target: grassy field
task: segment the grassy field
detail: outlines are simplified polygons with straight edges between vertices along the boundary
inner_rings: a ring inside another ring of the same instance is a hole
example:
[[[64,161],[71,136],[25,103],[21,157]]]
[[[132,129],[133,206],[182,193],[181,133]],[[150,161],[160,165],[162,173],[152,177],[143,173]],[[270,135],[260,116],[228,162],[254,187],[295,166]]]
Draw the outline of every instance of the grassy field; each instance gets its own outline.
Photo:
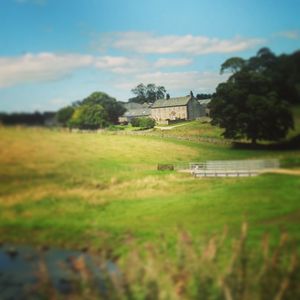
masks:
[[[171,129],[169,130],[165,130],[167,133],[175,137],[186,136],[186,137],[195,138],[200,138],[198,137],[206,138],[210,138],[223,139],[222,135],[223,131],[223,130],[210,124],[210,119],[205,117],[200,120],[198,120],[190,122],[181,123],[172,125],[172,124],[165,128],[171,127]],[[158,131],[160,131],[159,127],[158,126]]]
[[[275,240],[281,230],[286,229],[300,244],[300,176],[268,174],[252,178],[212,179],[194,179],[188,174],[155,170],[158,163],[175,163],[211,159],[231,159],[277,157],[283,160],[300,159],[300,151],[283,151],[243,150],[233,149],[227,145],[215,145],[207,143],[197,143],[146,136],[122,136],[110,134],[74,133],[52,131],[44,129],[7,128],[1,127],[0,132],[0,240],[18,243],[46,244],[70,247],[81,247],[88,245],[93,248],[105,246],[121,249],[124,241],[130,233],[140,241],[155,241],[155,238],[163,234],[172,242],[179,227],[187,229],[196,237],[205,237],[210,234],[222,231],[225,224],[233,234],[237,233],[243,220],[248,220],[250,227],[249,235],[254,244],[264,231],[270,231]]]

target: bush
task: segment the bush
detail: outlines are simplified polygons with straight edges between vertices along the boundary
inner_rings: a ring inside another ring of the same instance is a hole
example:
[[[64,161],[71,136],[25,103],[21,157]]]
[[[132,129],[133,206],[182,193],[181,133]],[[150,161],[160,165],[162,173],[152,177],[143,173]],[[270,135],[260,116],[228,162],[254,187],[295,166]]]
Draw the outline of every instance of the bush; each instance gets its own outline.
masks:
[[[144,129],[149,129],[154,127],[155,125],[155,120],[151,118],[145,117],[140,117],[138,118],[133,118],[131,121],[131,125],[134,127],[140,127]]]

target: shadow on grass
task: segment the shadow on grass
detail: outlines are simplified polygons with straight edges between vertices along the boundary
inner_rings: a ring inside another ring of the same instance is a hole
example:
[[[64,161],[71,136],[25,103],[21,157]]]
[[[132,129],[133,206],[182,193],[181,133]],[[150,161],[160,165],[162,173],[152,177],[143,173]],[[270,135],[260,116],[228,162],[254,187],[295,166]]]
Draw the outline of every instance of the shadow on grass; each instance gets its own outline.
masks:
[[[300,134],[298,134],[298,135],[288,140],[276,143],[266,144],[254,144],[243,142],[233,142],[232,144],[234,149],[245,149],[250,150],[248,149],[255,150],[270,150],[274,151],[278,150],[282,151],[283,150],[299,150],[300,148]]]

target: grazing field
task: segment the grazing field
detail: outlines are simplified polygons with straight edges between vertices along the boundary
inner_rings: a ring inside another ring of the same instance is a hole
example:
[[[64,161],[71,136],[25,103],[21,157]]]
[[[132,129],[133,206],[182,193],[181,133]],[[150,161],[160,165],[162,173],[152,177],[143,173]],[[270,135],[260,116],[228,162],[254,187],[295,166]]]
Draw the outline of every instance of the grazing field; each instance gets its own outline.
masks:
[[[249,240],[255,244],[264,231],[271,232],[274,241],[278,238],[280,231],[287,230],[300,244],[300,176],[269,174],[251,178],[219,178],[195,179],[188,174],[156,170],[157,163],[177,163],[210,159],[233,159],[278,157],[284,162],[292,159],[300,161],[300,151],[275,151],[234,149],[227,145],[217,145],[206,143],[198,143],[148,136],[125,136],[106,133],[102,134],[90,133],[74,133],[34,128],[8,128],[0,127],[0,241],[17,243],[46,244],[69,247],[82,247],[86,245],[92,248],[107,246],[119,251],[128,235],[134,236],[140,242],[149,241],[154,242],[162,233],[170,243],[174,241],[179,228],[188,230],[193,236],[201,239],[213,233],[221,232],[226,224],[233,235],[238,234],[241,223],[246,219],[250,225]]]

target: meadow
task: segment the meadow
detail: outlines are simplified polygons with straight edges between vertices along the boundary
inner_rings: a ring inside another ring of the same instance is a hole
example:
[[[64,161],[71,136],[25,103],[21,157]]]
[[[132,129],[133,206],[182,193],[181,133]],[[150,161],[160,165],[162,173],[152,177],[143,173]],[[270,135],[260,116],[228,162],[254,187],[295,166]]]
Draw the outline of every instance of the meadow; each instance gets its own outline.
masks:
[[[216,178],[194,179],[190,174],[168,171],[157,171],[157,163],[181,163],[214,159],[278,158],[286,165],[300,160],[300,150],[279,151],[242,149],[233,148],[229,145],[187,141],[157,136],[121,135],[110,133],[71,133],[66,131],[18,127],[10,128],[0,127],[0,242],[79,248],[87,247],[91,249],[108,248],[119,254],[126,250],[126,241],[129,236],[135,238],[139,243],[159,241],[159,237],[163,235],[171,246],[177,238],[178,230],[186,230],[198,241],[204,240],[213,234],[222,232],[225,225],[232,236],[238,236],[242,222],[246,220],[249,225],[249,242],[254,245],[258,243],[264,232],[269,232],[275,244],[278,240],[281,232],[286,231],[300,244],[300,207],[300,176],[277,174],[269,174],[248,178]]]

